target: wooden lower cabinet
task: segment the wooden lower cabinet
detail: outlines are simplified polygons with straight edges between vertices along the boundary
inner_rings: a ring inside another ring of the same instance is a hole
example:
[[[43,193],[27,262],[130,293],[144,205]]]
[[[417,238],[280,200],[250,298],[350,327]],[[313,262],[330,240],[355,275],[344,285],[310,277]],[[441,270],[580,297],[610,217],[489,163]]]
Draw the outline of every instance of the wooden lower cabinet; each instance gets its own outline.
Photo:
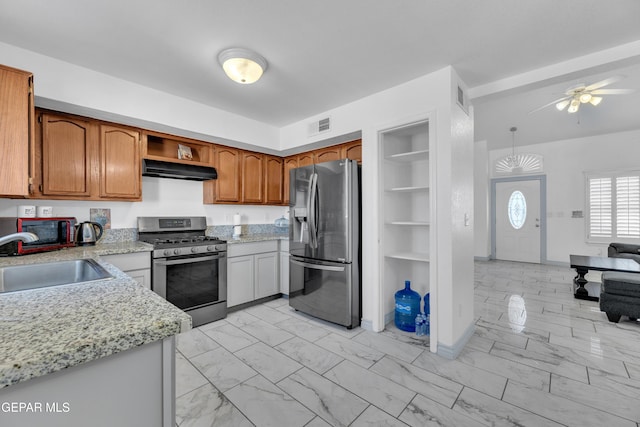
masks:
[[[0,196],[12,196],[25,197],[29,195],[29,181],[31,169],[31,163],[29,154],[33,144],[34,122],[33,83],[33,77],[32,73],[3,66],[0,66],[0,158],[3,164],[0,168]]]

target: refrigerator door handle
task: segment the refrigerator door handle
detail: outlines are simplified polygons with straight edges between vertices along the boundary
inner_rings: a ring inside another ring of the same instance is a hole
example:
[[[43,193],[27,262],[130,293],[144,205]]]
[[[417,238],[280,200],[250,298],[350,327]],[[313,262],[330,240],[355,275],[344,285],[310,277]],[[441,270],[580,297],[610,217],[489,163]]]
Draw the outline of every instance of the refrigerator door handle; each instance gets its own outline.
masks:
[[[317,191],[317,184],[318,174],[314,172],[311,177],[310,182],[309,205],[308,216],[309,214],[309,223],[310,243],[312,248],[318,248],[318,242],[317,235],[318,231],[317,216],[317,207],[316,203]]]
[[[297,265],[307,268],[315,269],[319,270],[332,271],[341,272],[345,270],[345,266],[330,266],[322,265],[311,263],[303,262],[290,258],[290,262]]]

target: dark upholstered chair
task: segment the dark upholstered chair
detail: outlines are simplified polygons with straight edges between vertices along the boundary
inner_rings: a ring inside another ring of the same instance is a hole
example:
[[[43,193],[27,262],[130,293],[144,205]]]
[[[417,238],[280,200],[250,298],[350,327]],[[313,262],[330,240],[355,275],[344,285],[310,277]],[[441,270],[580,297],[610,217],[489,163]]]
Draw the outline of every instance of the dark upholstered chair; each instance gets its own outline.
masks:
[[[640,273],[629,273],[610,271],[606,271],[602,273],[602,282],[600,298],[600,310],[606,313],[609,321],[617,323],[622,315],[628,316],[632,319],[640,318]]]
[[[640,245],[624,243],[611,243],[608,248],[608,256],[613,257],[633,259],[640,263]]]

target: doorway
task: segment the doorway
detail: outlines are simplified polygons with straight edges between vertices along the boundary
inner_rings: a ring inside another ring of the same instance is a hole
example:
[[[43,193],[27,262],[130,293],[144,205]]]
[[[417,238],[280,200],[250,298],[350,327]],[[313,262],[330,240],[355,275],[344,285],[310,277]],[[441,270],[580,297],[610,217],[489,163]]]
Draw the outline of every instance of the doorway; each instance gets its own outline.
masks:
[[[491,192],[491,221],[492,225],[491,244],[491,259],[536,263],[542,263],[546,261],[546,175],[492,179]]]

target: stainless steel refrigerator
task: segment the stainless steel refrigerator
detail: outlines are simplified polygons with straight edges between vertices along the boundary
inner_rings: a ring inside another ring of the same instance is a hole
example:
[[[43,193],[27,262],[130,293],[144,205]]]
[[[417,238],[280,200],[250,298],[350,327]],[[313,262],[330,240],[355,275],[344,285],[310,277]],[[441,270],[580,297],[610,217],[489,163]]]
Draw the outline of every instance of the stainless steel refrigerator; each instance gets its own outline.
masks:
[[[361,222],[360,205],[360,172],[356,161],[344,159],[290,170],[290,277],[289,302],[290,306],[304,313],[350,328],[360,325],[361,311],[361,273],[360,226]]]

